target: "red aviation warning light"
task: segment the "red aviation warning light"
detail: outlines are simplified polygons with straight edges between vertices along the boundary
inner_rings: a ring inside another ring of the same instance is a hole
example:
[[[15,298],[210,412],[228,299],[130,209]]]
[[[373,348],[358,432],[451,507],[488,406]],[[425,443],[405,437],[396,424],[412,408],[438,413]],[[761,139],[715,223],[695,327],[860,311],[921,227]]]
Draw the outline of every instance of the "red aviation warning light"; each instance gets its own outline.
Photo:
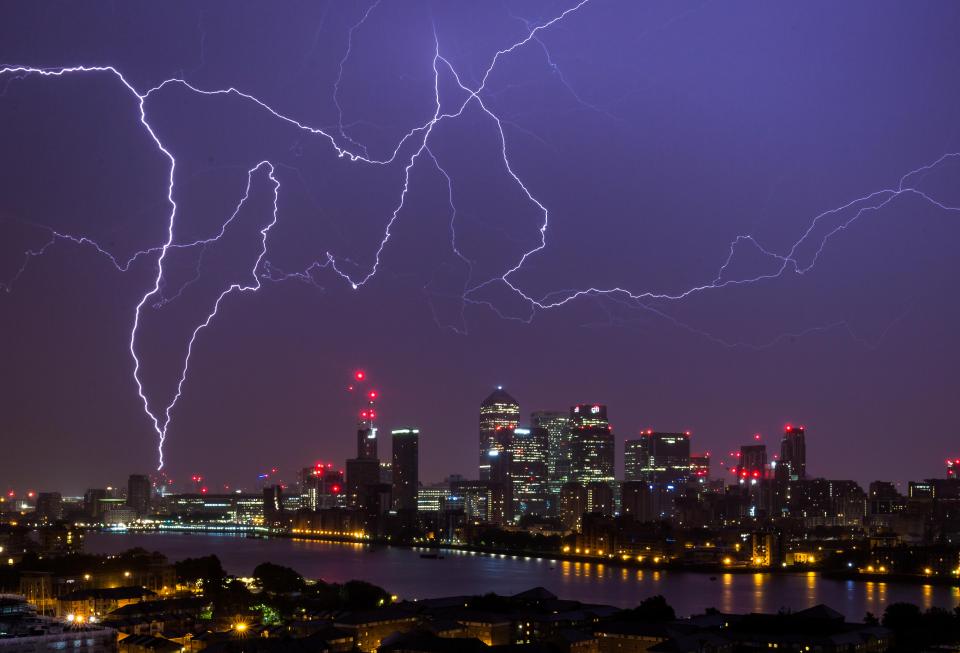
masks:
[[[761,434],[757,433],[754,436],[754,440],[758,442],[761,438]]]
[[[335,484],[331,486],[331,492],[334,494],[339,494],[341,490],[341,486],[337,484]]]
[[[371,390],[368,394],[368,398],[372,401],[376,399],[378,395],[377,391],[375,391]]]
[[[354,377],[356,381],[361,381],[365,380],[366,376],[365,372],[362,370],[358,370],[354,373]]]

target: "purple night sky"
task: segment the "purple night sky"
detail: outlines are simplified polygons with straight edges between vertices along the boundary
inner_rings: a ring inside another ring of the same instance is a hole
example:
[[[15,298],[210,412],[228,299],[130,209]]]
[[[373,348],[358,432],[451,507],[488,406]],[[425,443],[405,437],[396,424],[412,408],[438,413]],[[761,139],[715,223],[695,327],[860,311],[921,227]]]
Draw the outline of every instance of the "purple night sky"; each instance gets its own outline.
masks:
[[[257,474],[276,466],[290,482],[299,466],[353,455],[356,400],[345,391],[353,369],[363,366],[380,392],[380,425],[421,427],[421,480],[434,481],[454,472],[475,476],[478,403],[499,383],[520,401],[522,413],[590,401],[606,403],[620,441],[643,428],[693,431],[694,449],[722,458],[758,431],[775,451],[784,422],[806,425],[810,472],[832,478],[904,480],[944,475],[943,458],[960,455],[956,430],[960,255],[960,136],[960,5],[949,0],[768,2],[588,0],[530,38],[530,30],[574,8],[577,0],[496,1],[328,1],[281,3],[21,2],[0,9],[0,229],[0,488],[80,492],[156,468],[157,435],[137,392],[129,341],[136,308],[157,282],[159,250],[168,238],[170,161],[141,122],[137,95],[170,81],[143,100],[147,124],[174,160],[174,244],[210,243],[166,250],[158,290],[144,301],[134,346],[149,410],[159,417],[173,400],[190,337],[232,283],[261,289],[228,294],[194,343],[187,376],[167,431],[165,470],[178,482],[200,472],[212,483],[253,488]],[[16,67],[110,66],[117,70],[44,76]],[[624,288],[635,294],[590,292],[554,308],[537,308],[502,280],[510,284],[545,306],[581,290]],[[374,275],[356,291],[341,274],[359,282],[372,271],[384,230],[403,198]],[[457,82],[476,90],[496,53],[520,44],[499,57],[476,101]],[[397,159],[382,165],[337,156],[336,146],[373,160]],[[238,94],[206,94],[231,87],[257,98],[280,116]],[[550,212],[545,247],[539,250],[543,214],[536,201]]]

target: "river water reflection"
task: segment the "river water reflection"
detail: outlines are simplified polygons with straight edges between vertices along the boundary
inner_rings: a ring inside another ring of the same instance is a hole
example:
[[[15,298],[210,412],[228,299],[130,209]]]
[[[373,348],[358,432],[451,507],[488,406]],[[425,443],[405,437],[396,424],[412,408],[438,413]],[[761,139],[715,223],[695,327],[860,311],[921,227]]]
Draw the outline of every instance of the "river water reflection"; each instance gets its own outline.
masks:
[[[416,551],[393,547],[371,548],[366,545],[283,539],[249,539],[239,536],[196,534],[131,534],[89,533],[85,542],[89,553],[115,553],[134,547],[161,552],[173,560],[216,553],[229,573],[248,576],[257,564],[267,561],[292,567],[305,576],[335,582],[357,579],[370,581],[406,599],[491,592],[510,594],[541,585],[561,597],[628,607],[653,594],[663,594],[680,615],[688,615],[712,606],[724,612],[774,612],[782,608],[801,609],[823,602],[851,619],[861,620],[867,611],[880,615],[889,602],[907,601],[925,608],[936,606],[952,609],[960,603],[960,588],[939,586],[829,580],[813,574],[702,574],[622,568],[604,564],[446,551],[443,559],[424,559]]]

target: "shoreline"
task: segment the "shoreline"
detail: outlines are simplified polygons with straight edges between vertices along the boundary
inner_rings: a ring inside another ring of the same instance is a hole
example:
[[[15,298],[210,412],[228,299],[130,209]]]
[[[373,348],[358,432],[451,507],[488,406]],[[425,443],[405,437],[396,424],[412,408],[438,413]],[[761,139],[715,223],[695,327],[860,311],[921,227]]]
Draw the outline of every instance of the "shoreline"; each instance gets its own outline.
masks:
[[[620,568],[667,572],[671,571],[708,576],[713,582],[723,575],[743,575],[766,574],[780,576],[798,576],[814,574],[826,580],[917,586],[960,587],[960,578],[884,573],[865,573],[840,570],[764,568],[707,564],[690,564],[641,562],[614,557],[602,558],[566,553],[506,549],[465,544],[443,543],[405,543],[377,540],[359,540],[350,536],[318,535],[296,533],[272,532],[262,527],[229,526],[219,527],[159,527],[118,530],[99,528],[90,531],[110,535],[141,534],[222,535],[227,534],[248,539],[284,539],[294,541],[310,541],[343,544],[364,545],[372,552],[381,547],[391,547],[413,551],[436,552],[443,551],[476,553],[493,557],[591,564]]]

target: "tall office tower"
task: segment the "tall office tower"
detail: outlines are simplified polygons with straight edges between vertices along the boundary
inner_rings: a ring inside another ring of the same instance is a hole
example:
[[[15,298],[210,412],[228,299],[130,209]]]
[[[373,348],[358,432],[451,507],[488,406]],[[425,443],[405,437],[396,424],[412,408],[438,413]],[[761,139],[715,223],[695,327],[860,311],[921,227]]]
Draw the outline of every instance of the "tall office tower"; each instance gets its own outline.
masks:
[[[960,457],[955,459],[948,459],[946,462],[947,473],[946,476],[948,478],[960,478]]]
[[[607,418],[607,406],[598,404],[578,404],[570,408],[570,463],[569,480],[584,484],[595,482],[613,483],[615,466],[615,440]]]
[[[36,515],[39,520],[45,522],[52,522],[59,521],[63,516],[63,504],[61,492],[41,492],[37,494],[36,507]]]
[[[357,427],[357,459],[377,459],[377,429],[375,423],[377,413],[375,405],[378,393],[371,389],[366,396],[366,404],[359,412]]]
[[[378,460],[369,458],[355,458],[346,460],[346,503],[353,508],[362,508],[369,488],[380,485],[380,464]]]
[[[759,479],[765,477],[767,460],[766,445],[761,444],[759,445],[744,445],[740,447],[740,454],[737,468],[738,476],[742,479]]]
[[[646,449],[646,442],[641,439],[631,439],[624,442],[624,482],[643,481],[643,476],[642,472],[643,466],[642,458]]]
[[[640,433],[640,439],[630,440],[625,443],[625,472],[624,479],[628,481],[642,481],[652,484],[665,486],[670,485],[678,487],[685,484],[691,475],[690,432],[675,433],[657,432],[649,429]]]
[[[345,492],[344,472],[334,468],[333,463],[318,463],[313,467],[303,468],[300,473],[299,483],[300,495],[300,507],[312,510],[317,510],[337,507],[341,505]]]
[[[145,475],[134,474],[129,476],[128,480],[126,505],[130,507],[141,517],[149,514],[151,499],[151,483],[149,477]]]
[[[707,484],[710,479],[710,453],[699,455],[690,455],[690,480],[702,484]]]
[[[540,427],[530,429],[517,427],[513,431],[510,452],[510,477],[514,507],[513,514],[519,516],[530,514],[543,516],[547,514],[549,492],[547,484],[548,476],[548,464],[549,434],[546,428]]]
[[[265,525],[269,527],[277,526],[281,525],[284,514],[284,510],[282,490],[282,486],[278,485],[274,485],[263,488],[263,512]]]
[[[806,461],[805,428],[801,426],[794,426],[787,424],[781,444],[780,457],[776,464],[776,475],[786,480],[803,480],[806,476]]]
[[[548,442],[547,457],[548,490],[551,494],[557,495],[569,472],[569,455],[568,438],[570,431],[568,413],[560,411],[539,411],[531,413],[531,429],[546,429]]]
[[[498,431],[504,430],[511,431],[519,425],[519,403],[503,390],[502,386],[498,386],[496,390],[492,393],[481,403],[479,415],[479,480],[487,480],[491,479],[490,464],[490,452],[501,447],[497,439]]]
[[[372,399],[369,406],[360,412],[357,427],[357,458],[362,459],[369,459],[376,460],[378,455],[377,446],[377,429],[374,421],[376,416],[376,412],[372,405]]]
[[[417,501],[419,484],[418,451],[419,429],[415,428],[403,428],[391,430],[392,442],[392,504],[394,510],[416,512],[418,506]]]
[[[87,517],[96,522],[101,517],[103,509],[101,502],[107,498],[107,490],[103,488],[93,488],[87,490],[84,495],[84,511]]]

